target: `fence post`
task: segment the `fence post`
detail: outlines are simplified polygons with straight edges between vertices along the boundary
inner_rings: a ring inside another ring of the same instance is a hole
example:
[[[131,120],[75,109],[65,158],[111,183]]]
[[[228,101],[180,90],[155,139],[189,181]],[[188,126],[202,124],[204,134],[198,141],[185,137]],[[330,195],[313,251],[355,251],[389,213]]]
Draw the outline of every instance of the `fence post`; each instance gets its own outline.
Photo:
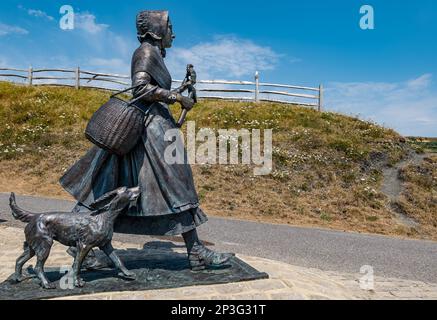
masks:
[[[32,86],[33,80],[33,69],[31,65],[28,70],[28,85],[31,86]]]
[[[323,109],[323,86],[321,83],[319,86],[319,95],[318,106],[318,110],[320,113]]]
[[[255,102],[259,103],[258,102],[260,101],[259,90],[259,73],[260,72],[256,71],[255,76]]]
[[[75,88],[77,91],[80,87],[80,67],[77,67],[75,71]]]

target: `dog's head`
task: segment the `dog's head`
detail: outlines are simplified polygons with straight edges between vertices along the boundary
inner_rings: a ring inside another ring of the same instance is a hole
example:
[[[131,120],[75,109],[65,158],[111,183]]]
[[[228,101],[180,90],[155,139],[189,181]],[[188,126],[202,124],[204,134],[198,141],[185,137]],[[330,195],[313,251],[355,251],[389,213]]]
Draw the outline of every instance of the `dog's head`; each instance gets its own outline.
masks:
[[[93,210],[107,210],[116,211],[125,209],[128,205],[138,200],[139,195],[140,197],[141,192],[139,187],[131,188],[122,187],[106,194],[101,197],[89,206]]]

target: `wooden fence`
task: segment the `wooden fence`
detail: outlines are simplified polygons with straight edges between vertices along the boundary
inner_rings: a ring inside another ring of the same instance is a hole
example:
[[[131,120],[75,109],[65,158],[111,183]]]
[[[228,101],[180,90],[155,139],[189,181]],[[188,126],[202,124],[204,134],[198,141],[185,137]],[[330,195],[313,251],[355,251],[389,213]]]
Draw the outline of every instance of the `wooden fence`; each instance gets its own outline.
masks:
[[[258,102],[262,101],[295,104],[313,107],[321,111],[323,106],[323,87],[321,84],[318,88],[281,84],[264,83],[260,82],[260,74],[256,72],[254,81],[199,80],[197,89],[199,98],[208,99],[221,99],[241,101],[253,101]],[[103,73],[88,71],[77,68],[73,70],[65,69],[34,69],[31,67],[27,69],[5,68],[0,68],[0,79],[12,79],[13,82],[20,80],[28,85],[69,86],[78,89],[82,87],[110,90],[119,90],[130,86],[130,76],[117,74]],[[173,87],[177,87],[183,81],[179,80],[173,80]]]

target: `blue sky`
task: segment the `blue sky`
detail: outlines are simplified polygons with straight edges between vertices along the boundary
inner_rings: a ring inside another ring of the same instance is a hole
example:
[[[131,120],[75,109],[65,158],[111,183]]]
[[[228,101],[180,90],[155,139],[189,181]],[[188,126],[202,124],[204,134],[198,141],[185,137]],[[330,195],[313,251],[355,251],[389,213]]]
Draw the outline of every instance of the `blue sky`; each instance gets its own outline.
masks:
[[[138,11],[148,9],[166,9],[170,11],[177,37],[173,47],[168,53],[167,62],[174,78],[182,78],[185,63],[193,62],[198,69],[200,79],[252,80],[255,70],[260,70],[262,81],[314,86],[323,83],[326,88],[326,107],[330,110],[356,115],[393,128],[406,135],[437,136],[437,3],[433,0],[398,1],[390,0],[300,1],[199,1],[139,1],[135,0],[113,1],[59,1],[53,0],[5,1],[0,2],[0,66],[74,67],[79,65],[88,69],[128,74],[131,55],[136,46],[135,16]],[[59,29],[60,6],[70,4],[76,12],[76,28],[70,32]],[[360,7],[365,4],[371,4],[375,11],[375,30],[363,30],[359,29]]]

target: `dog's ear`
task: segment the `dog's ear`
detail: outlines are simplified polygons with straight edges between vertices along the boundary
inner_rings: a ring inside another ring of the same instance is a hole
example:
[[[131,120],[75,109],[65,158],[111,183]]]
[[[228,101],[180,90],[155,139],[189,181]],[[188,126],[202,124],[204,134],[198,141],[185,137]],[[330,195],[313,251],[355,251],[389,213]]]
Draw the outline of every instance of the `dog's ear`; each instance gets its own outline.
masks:
[[[91,210],[98,210],[102,209],[106,206],[110,204],[110,202],[117,196],[119,189],[112,191],[104,195],[98,199],[89,206]]]

